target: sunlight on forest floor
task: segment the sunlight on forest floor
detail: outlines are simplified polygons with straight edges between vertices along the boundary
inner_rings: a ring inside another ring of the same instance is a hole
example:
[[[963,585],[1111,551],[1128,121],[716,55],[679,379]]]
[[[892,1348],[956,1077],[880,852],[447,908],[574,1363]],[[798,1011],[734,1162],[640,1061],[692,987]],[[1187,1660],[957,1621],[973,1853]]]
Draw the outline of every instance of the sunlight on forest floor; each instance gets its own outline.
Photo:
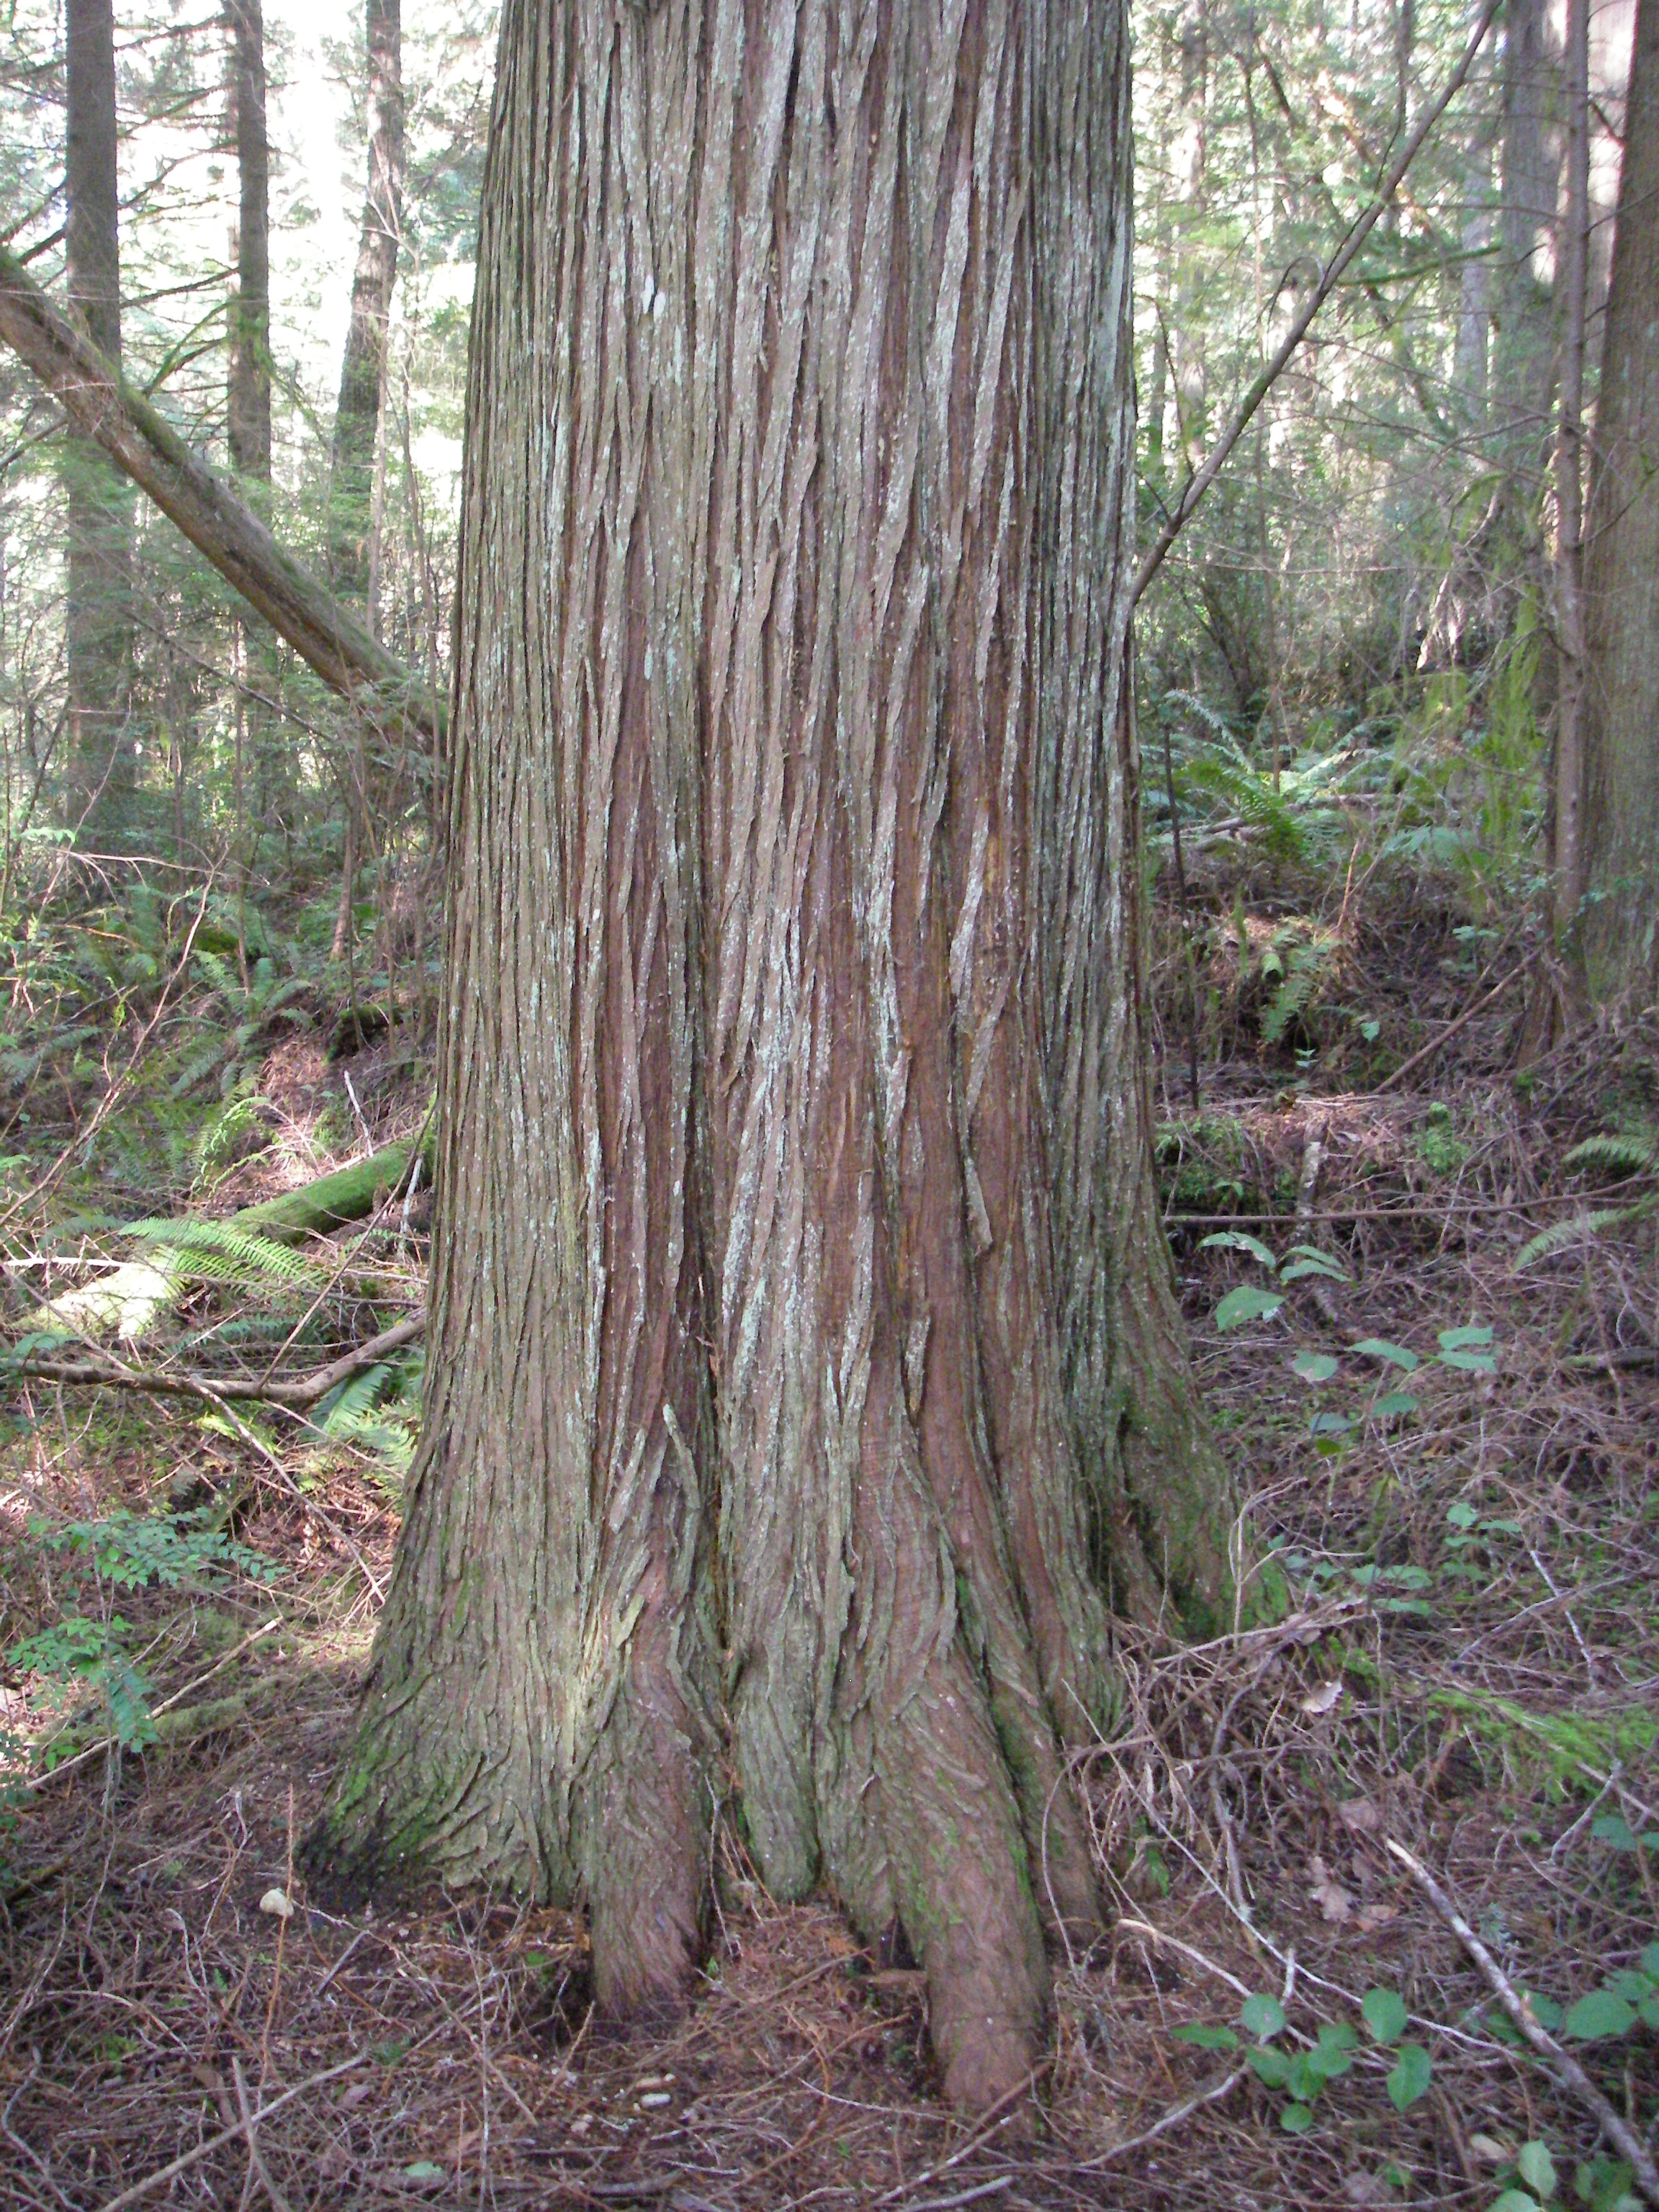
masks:
[[[586,1938],[578,1919],[502,1899],[427,1895],[342,1920],[307,1899],[292,1861],[344,1741],[393,1543],[395,1474],[361,1437],[294,1451],[284,1432],[191,1425],[154,1402],[30,1389],[32,1414],[0,1463],[0,1567],[14,1623],[46,1626],[65,1559],[24,1539],[34,1513],[85,1524],[122,1507],[235,1496],[234,1539],[281,1576],[221,1582],[210,1600],[157,1586],[116,1592],[155,1713],[182,1685],[208,1723],[128,1757],[93,1754],[14,1790],[4,1841],[0,2175],[18,2204],[146,2203],[665,2204],[689,2212],[808,2205],[1489,2205],[1523,2144],[1542,2142],[1588,2203],[1615,2203],[1620,2183],[1586,2114],[1527,2058],[1461,1944],[1386,1846],[1420,1854],[1547,2021],[1629,1982],[1658,1922],[1658,1390],[1650,1224],[1571,1245],[1517,1275],[1516,1253],[1585,1188],[1563,1161],[1651,1056],[1651,1040],[1589,1033],[1513,1080],[1500,1009],[1407,1091],[1318,1090],[1257,1054],[1210,1071],[1198,1115],[1165,1104],[1164,1190],[1205,1400],[1294,1594],[1289,1619],[1197,1648],[1126,1631],[1124,1728],[1080,1762],[1110,1914],[1099,1953],[1056,1967],[1055,2027],[1034,2126],[953,2122],[935,2100],[921,1976],[858,1947],[830,1906],[773,1906],[726,1820],[715,1840],[718,1911],[703,1996],[672,2034],[618,2041],[589,2020]],[[1292,1243],[1327,1251],[1340,1272],[1285,1282],[1278,1313],[1223,1331],[1213,1316],[1229,1287],[1270,1278],[1245,1237],[1206,1246],[1218,1220],[1241,1222],[1277,1264]],[[1602,2033],[1574,2045],[1632,2120],[1655,2110],[1654,2039]],[[420,1078],[390,1064],[348,1058],[383,1135],[419,1115]],[[314,1130],[334,1075],[289,1048],[284,1118]],[[36,1682],[3,1691],[15,1761],[46,1725]],[[272,1155],[234,1169],[215,1206],[249,1203],[283,1168]],[[1379,2041],[1359,2002],[1373,1989],[1401,1993],[1410,2027]],[[238,2100],[265,2117],[252,2166]],[[1377,1006],[1415,987],[1376,966]],[[1180,1094],[1178,1039],[1164,1079]]]

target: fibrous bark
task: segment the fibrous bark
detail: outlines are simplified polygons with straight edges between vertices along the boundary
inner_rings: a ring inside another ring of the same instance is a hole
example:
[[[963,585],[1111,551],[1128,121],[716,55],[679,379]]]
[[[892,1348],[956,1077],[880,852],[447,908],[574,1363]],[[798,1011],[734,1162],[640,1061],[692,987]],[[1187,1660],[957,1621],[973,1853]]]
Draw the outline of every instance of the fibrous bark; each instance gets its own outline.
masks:
[[[366,603],[370,584],[370,547],[376,442],[383,400],[390,309],[398,264],[404,167],[404,107],[401,70],[400,0],[367,0],[368,113],[368,191],[362,216],[334,432],[330,501],[331,557],[335,589]]]
[[[229,454],[237,474],[269,484],[271,469],[271,404],[270,337],[269,220],[269,152],[266,125],[266,83],[261,0],[228,0],[228,15],[231,41],[231,94],[239,182],[239,217],[236,238],[238,283],[231,309],[231,363],[228,416]]]
[[[1653,339],[1659,313],[1659,4],[1638,1],[1597,422],[1586,567],[1587,681],[1582,706],[1584,862],[1591,897],[1581,925],[1589,985],[1596,997],[1650,996],[1659,984],[1659,350]]]
[[[1127,30],[1120,0],[808,0],[761,9],[734,0],[512,0],[504,16],[483,216],[465,471],[434,1268],[425,1431],[358,1737],[318,1842],[319,1856],[369,1877],[400,1865],[589,1900],[600,1999],[623,2009],[678,2002],[700,1944],[713,1807],[732,1776],[752,1850],[779,1894],[828,1883],[868,1932],[899,1919],[924,1965],[948,2092],[980,2104],[1018,2085],[1042,2027],[1044,1923],[1090,1936],[1097,1908],[1064,1751],[1112,1715],[1108,1583],[1132,1601],[1225,1601],[1228,1507],[1196,1417],[1151,1182],[1139,995],[1133,745],[1120,684],[1129,579],[1129,135]]]
[[[131,816],[137,757],[128,723],[131,648],[131,525],[130,496],[93,443],[71,437],[64,454],[69,538],[65,647],[70,747],[69,802],[70,818],[94,843],[121,835]],[[65,21],[67,55],[66,240],[67,288],[72,312],[94,346],[118,365],[121,351],[115,70],[111,0],[68,0]]]

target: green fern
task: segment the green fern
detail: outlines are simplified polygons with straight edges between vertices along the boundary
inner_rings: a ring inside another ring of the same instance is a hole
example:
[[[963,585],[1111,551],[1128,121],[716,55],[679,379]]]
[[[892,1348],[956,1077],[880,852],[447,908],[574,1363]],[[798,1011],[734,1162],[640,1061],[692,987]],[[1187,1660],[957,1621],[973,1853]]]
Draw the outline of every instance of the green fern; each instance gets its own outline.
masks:
[[[1651,1217],[1659,1203],[1659,1194],[1647,1193],[1622,1206],[1585,1209],[1570,1218],[1553,1224],[1526,1243],[1514,1261],[1514,1271],[1519,1273],[1545,1257],[1591,1240],[1609,1230]],[[1576,1145],[1565,1156],[1565,1164],[1571,1167],[1595,1167],[1626,1178],[1659,1172],[1659,1132],[1644,1124],[1620,1132],[1601,1132]]]
[[[290,1248],[224,1221],[210,1218],[179,1218],[142,1221],[129,1227],[127,1236],[149,1251],[165,1253],[167,1271],[182,1279],[234,1283],[246,1287],[317,1287],[325,1279],[317,1267]]]
[[[1601,1166],[1625,1176],[1659,1171],[1659,1131],[1641,1129],[1618,1133],[1602,1133],[1583,1141],[1566,1154],[1565,1164],[1569,1166]]]

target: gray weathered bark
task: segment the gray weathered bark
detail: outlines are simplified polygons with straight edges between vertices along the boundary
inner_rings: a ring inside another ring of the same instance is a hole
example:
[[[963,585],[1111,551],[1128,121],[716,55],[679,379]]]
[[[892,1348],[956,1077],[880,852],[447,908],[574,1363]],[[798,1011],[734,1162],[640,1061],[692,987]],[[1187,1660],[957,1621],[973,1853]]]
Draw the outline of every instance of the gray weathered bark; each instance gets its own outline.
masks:
[[[271,400],[270,340],[269,210],[269,152],[266,125],[266,83],[261,0],[227,0],[231,46],[231,90],[239,180],[238,286],[231,310],[231,368],[228,401],[228,440],[232,465],[239,475],[269,484],[271,469]]]
[[[828,1883],[867,1932],[900,1920],[925,1966],[947,2092],[977,2106],[1018,2087],[1042,2025],[1045,1925],[1098,1926],[1085,1833],[1062,1761],[1114,1706],[1107,1597],[1227,1605],[1228,1498],[1199,1425],[1152,1184],[1139,994],[1135,759],[1121,687],[1130,560],[1129,63],[1122,0],[805,0],[758,10],[737,0],[511,0],[504,16],[483,204],[464,489],[434,1275],[426,1425],[362,1718],[316,1850],[368,1880],[401,1865],[589,1899],[600,1999],[623,2009],[678,2002],[700,1942],[714,1803],[734,1772],[752,1850],[779,1893]]]
[[[64,448],[69,539],[65,641],[70,747],[68,802],[69,817],[94,844],[120,837],[131,820],[137,761],[129,716],[132,635],[131,603],[131,518],[130,495],[93,443],[72,437]],[[67,289],[72,312],[95,346],[118,364],[121,346],[118,198],[116,87],[111,0],[68,0],[65,20],[67,53]]]
[[[1550,35],[1548,0],[1508,0],[1504,9],[1501,161],[1501,259],[1498,275],[1498,332],[1494,366],[1510,465],[1522,474],[1522,497],[1528,505],[1536,501],[1549,425],[1553,346],[1550,306],[1561,158],[1559,133],[1560,63]]]
[[[1585,886],[1582,826],[1583,762],[1582,714],[1586,672],[1586,644],[1583,598],[1583,395],[1589,264],[1589,0],[1567,0],[1565,91],[1567,112],[1567,189],[1559,260],[1562,329],[1559,419],[1555,455],[1556,532],[1554,592],[1558,661],[1553,802],[1551,812],[1554,927],[1563,942],[1577,922]]]
[[[366,604],[369,589],[372,516],[376,441],[383,402],[389,318],[399,247],[404,167],[404,108],[401,70],[400,0],[367,0],[368,175],[335,424],[330,503],[331,557],[335,589]]]
[[[1590,988],[1599,999],[1626,994],[1650,1001],[1659,984],[1659,3],[1638,1],[1597,422],[1586,565],[1587,680],[1583,706],[1584,862],[1591,900],[1583,920],[1583,942]]]

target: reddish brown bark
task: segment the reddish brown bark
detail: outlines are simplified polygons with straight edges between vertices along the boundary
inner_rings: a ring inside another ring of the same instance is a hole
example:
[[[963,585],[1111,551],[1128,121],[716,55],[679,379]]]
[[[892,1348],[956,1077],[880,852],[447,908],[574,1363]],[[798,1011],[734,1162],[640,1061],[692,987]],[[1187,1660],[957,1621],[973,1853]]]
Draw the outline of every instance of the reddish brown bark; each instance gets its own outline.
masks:
[[[779,1893],[828,1883],[867,1932],[900,1920],[928,1972],[933,2030],[951,2095],[979,2106],[1018,2085],[1042,2028],[1045,1925],[1089,1939],[1097,1911],[1065,1747],[1112,1715],[1107,1582],[1149,1595],[1154,1561],[1196,1602],[1225,1599],[1227,1501],[1197,1425],[1152,1191],[1136,973],[1134,763],[1119,689],[1130,566],[1127,40],[1118,0],[923,0],[923,5],[515,0],[504,18],[479,260],[464,513],[439,1187],[427,1424],[361,1729],[319,1849],[371,1881],[401,1864],[589,1899],[600,1996],[623,2008],[678,2002],[700,1943],[714,1798],[732,1771],[757,1862]]]

